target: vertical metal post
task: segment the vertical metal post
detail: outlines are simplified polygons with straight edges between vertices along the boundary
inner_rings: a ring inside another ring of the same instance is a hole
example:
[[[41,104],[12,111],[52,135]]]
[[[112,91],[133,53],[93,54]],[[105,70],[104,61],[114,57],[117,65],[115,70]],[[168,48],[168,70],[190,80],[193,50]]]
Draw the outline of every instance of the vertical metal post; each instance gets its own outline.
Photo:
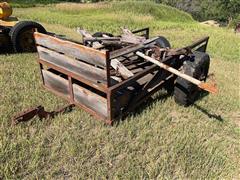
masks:
[[[73,86],[72,79],[69,75],[68,77],[69,87],[70,99],[71,103],[74,103],[74,99]]]

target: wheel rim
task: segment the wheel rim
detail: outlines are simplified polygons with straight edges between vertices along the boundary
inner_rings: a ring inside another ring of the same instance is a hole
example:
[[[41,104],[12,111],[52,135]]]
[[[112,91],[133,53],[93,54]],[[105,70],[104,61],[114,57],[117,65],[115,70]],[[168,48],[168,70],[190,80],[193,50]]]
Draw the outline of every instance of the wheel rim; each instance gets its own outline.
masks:
[[[32,30],[28,30],[21,32],[19,35],[19,45],[22,51],[27,52],[31,52],[35,51],[36,47],[35,46],[34,37],[33,39],[33,34]]]

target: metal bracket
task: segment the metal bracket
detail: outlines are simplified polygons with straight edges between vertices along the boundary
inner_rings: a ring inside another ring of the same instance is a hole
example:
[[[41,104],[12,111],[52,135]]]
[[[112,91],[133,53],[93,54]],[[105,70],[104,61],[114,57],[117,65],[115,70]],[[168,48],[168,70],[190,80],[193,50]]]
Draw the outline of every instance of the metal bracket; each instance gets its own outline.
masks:
[[[12,118],[12,125],[16,125],[21,122],[25,122],[30,120],[36,116],[38,116],[40,120],[45,119],[51,119],[55,117],[57,115],[63,113],[71,112],[74,106],[75,106],[74,104],[70,104],[70,105],[65,106],[55,111],[48,112],[46,111],[45,110],[43,106],[39,106],[37,107],[31,108],[18,114]]]

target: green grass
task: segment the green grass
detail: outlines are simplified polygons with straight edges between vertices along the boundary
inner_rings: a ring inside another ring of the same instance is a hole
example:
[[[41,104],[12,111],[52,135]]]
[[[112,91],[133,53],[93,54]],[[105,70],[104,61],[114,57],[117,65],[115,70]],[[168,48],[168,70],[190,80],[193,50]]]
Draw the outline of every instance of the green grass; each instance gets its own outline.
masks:
[[[62,1],[60,0],[11,0],[10,3],[12,7],[17,8],[26,8],[31,7],[42,6],[44,5],[56,3]]]
[[[118,34],[121,26],[126,26],[131,29],[136,29],[148,26],[151,30],[152,35],[158,35],[163,34],[172,41],[175,46],[181,46],[201,37],[207,35],[211,37],[211,40],[209,46],[209,50],[214,57],[232,61],[239,61],[240,53],[239,49],[240,47],[239,37],[234,35],[232,30],[224,28],[210,28],[199,24],[193,20],[191,16],[174,8],[169,7],[144,1],[145,2],[124,2],[108,4],[104,3],[95,5],[88,4],[82,5],[78,5],[70,3],[66,4],[64,3],[56,6],[54,5],[46,7],[26,8],[20,8],[16,9],[14,15],[22,18],[23,19],[29,19],[50,24],[60,24],[66,27],[72,28],[81,27],[93,32],[100,31],[107,31]]]
[[[219,95],[208,95],[196,102],[194,106],[187,108],[182,107],[175,104],[173,97],[167,97],[166,92],[162,91],[155,95],[154,101],[140,108],[136,113],[129,116],[122,122],[112,127],[107,126],[79,108],[68,114],[58,116],[53,120],[45,120],[41,121],[37,118],[30,122],[24,123],[14,127],[10,125],[13,114],[35,105],[44,105],[49,111],[67,103],[42,88],[36,54],[22,54],[0,55],[0,179],[60,179],[66,178],[75,179],[164,179],[239,179],[240,169],[240,112],[239,89],[240,51],[240,37],[229,30],[220,28],[211,28],[200,25],[184,13],[169,8],[168,13],[164,13],[165,6],[143,3],[132,3],[130,8],[129,2],[120,5],[114,4],[102,4],[98,7],[89,5],[78,9],[73,5],[65,6],[59,5],[55,6],[15,9],[15,15],[23,19],[39,20],[50,31],[66,35],[75,39],[81,39],[73,28],[80,26],[92,31],[107,31],[119,34],[119,27],[126,25],[131,29],[135,29],[147,26],[151,27],[151,36],[164,35],[170,40],[174,47],[178,47],[186,45],[195,39],[205,35],[210,35],[210,42],[208,51],[212,58],[210,72],[215,74],[219,89]],[[157,15],[163,13],[162,17]]]

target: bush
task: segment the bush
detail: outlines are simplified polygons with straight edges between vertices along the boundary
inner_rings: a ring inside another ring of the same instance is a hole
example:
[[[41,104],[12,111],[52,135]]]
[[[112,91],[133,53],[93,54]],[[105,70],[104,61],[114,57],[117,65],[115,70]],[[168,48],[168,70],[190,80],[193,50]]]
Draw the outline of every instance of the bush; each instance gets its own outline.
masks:
[[[238,0],[157,0],[157,2],[161,2],[185,11],[190,13],[197,20],[202,21],[211,19],[220,21],[224,22],[228,22],[230,18],[235,18],[239,15],[240,9],[240,1]]]
[[[236,23],[240,10],[240,0],[151,0],[149,1],[154,1],[158,3],[163,3],[172,6],[189,13],[193,16],[193,18],[199,21],[202,21],[211,19],[223,22],[229,22],[229,19],[233,19],[235,20],[231,23]],[[12,2],[14,7],[21,7],[36,6],[36,4],[47,4],[59,2],[96,2],[105,1],[103,0],[13,0]],[[110,1],[112,0],[108,0],[106,1]]]
[[[237,17],[230,22],[229,27],[234,28],[236,27],[239,22],[240,24],[240,13]]]

